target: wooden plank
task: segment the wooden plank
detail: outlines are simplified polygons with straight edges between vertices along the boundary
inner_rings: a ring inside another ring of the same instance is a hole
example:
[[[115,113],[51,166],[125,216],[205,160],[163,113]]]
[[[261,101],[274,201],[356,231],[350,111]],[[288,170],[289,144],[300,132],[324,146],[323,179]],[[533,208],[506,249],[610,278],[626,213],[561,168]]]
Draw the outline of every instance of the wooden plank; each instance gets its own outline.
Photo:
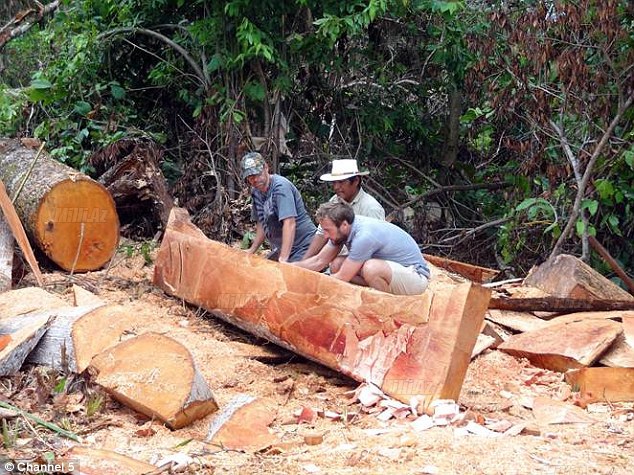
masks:
[[[211,311],[217,316],[257,336],[261,337],[358,380],[372,382],[389,395],[408,403],[416,397],[422,413],[434,399],[458,399],[472,350],[481,326],[490,294],[489,290],[470,283],[442,287],[419,296],[397,296],[343,282],[323,274],[267,260],[210,240],[192,224],[185,210],[174,208],[155,263],[154,283],[168,293]]]
[[[524,284],[536,287],[554,296],[577,299],[596,300],[634,301],[634,297],[576,257],[564,254],[560,254],[553,259],[549,259],[534,270],[524,279]]]
[[[499,274],[498,270],[483,267],[449,259],[445,257],[434,256],[428,254],[424,254],[424,258],[430,263],[435,266],[460,275],[476,283],[482,283],[489,282]]]
[[[218,408],[211,390],[199,371],[190,352],[185,346],[171,338],[157,333],[147,333],[125,341],[101,353],[93,358],[89,367],[90,373],[96,375],[95,382],[103,387],[116,399],[127,406],[151,418],[157,418],[173,429],[181,428],[216,411]]]
[[[599,299],[590,300],[555,297],[527,298],[514,298],[494,297],[490,299],[489,306],[490,309],[508,310],[528,312],[552,312],[565,313],[589,311],[634,310],[634,301],[628,300],[622,301]]]
[[[634,368],[619,368],[598,367],[594,368],[585,368],[568,371],[565,375],[565,379],[573,388],[573,390],[579,390],[581,398],[588,403],[604,401],[609,402],[630,401],[634,401]]]
[[[498,349],[515,356],[527,358],[534,365],[551,370],[564,372],[569,369],[592,365],[623,331],[620,323],[609,320],[586,320],[550,325],[544,328],[512,336],[505,342],[498,346]]]
[[[37,287],[27,287],[19,289],[12,290],[0,294],[0,321],[4,318],[8,318],[41,310],[50,310],[67,306],[68,304],[55,295]]]
[[[548,322],[541,319],[527,312],[519,312],[504,310],[489,309],[485,315],[486,319],[510,329],[520,332],[527,332],[539,329],[548,325]]]

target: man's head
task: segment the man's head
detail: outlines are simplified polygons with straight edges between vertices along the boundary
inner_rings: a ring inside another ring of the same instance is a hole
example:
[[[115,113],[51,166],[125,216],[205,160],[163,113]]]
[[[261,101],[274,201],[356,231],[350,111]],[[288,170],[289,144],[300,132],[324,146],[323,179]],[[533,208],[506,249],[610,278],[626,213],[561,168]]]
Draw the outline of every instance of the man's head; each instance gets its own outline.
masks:
[[[249,152],[242,158],[241,165],[241,173],[242,179],[247,181],[250,186],[264,193],[268,189],[270,182],[270,177],[267,164],[261,154],[257,152]]]
[[[316,213],[316,219],[321,226],[326,238],[330,239],[335,245],[345,244],[349,236],[352,223],[354,222],[354,211],[350,205],[343,203],[338,203],[328,202],[320,205]]]
[[[332,182],[334,191],[339,198],[348,203],[352,202],[360,190],[362,178],[361,177],[369,174],[369,171],[359,171],[358,165],[356,160],[344,159],[346,160],[333,160],[332,165],[331,173],[325,174],[319,178],[323,181]]]

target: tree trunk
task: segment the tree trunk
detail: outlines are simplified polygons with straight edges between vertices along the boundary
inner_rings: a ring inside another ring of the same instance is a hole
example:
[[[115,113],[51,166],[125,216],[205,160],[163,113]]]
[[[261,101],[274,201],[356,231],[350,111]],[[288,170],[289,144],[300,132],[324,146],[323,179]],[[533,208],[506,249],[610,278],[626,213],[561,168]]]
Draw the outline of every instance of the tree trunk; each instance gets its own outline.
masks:
[[[290,265],[273,262],[227,246],[209,239],[189,221],[186,211],[174,207],[155,265],[154,282],[166,292],[212,311],[219,317],[243,329],[358,380],[372,382],[388,394],[406,403],[415,399],[420,411],[429,410],[431,401],[439,398],[457,400],[490,296],[490,290],[469,283],[449,286],[417,296],[397,296],[343,282],[328,276]]]
[[[54,262],[66,271],[88,271],[100,268],[112,257],[118,244],[119,234],[119,222],[113,199],[103,186],[86,176],[52,159],[45,154],[38,155],[35,150],[25,147],[18,140],[0,141],[0,177],[12,197],[19,216],[32,241]]]

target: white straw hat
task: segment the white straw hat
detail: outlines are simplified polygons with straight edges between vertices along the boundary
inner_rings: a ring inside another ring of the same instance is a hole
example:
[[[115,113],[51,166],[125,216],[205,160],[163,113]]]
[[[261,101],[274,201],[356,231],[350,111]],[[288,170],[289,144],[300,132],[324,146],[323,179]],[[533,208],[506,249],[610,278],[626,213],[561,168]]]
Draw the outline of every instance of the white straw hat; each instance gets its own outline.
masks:
[[[356,176],[364,176],[369,174],[369,171],[359,171],[357,160],[351,159],[343,159],[339,160],[333,160],[332,163],[331,173],[326,173],[319,178],[324,181],[341,181]]]

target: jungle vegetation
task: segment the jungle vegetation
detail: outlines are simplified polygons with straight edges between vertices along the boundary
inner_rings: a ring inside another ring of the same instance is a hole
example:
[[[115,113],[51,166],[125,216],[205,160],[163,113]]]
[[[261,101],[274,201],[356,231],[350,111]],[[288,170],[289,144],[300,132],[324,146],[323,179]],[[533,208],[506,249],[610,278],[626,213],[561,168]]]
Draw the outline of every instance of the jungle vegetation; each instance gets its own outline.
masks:
[[[244,150],[258,147],[276,169],[297,184],[312,210],[331,193],[318,179],[333,158],[355,158],[372,172],[364,184],[396,219],[408,228],[426,251],[506,270],[509,276],[522,275],[533,265],[561,251],[581,256],[608,275],[610,271],[588,244],[588,236],[595,236],[630,275],[634,272],[634,3],[629,0],[62,0],[52,1],[6,0],[0,8],[0,136],[33,136],[45,141],[54,158],[91,174],[90,155],[121,140],[149,140],[162,145],[161,166],[175,196],[210,237],[229,241],[242,233],[245,190],[238,178],[237,165]]]

